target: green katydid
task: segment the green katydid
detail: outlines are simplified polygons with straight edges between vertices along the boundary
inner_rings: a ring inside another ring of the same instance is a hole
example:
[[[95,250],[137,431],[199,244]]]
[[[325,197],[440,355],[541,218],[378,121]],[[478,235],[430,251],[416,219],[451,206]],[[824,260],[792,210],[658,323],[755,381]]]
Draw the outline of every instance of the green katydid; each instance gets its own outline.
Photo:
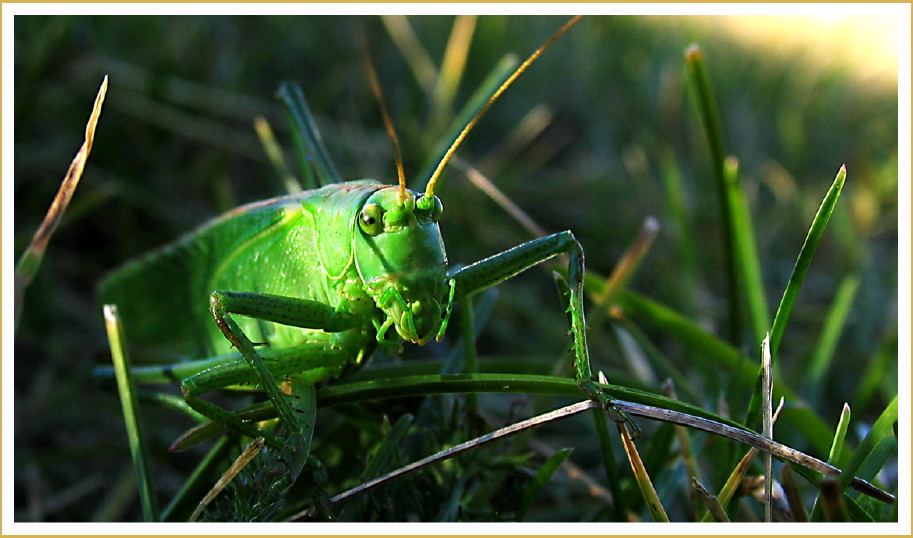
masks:
[[[345,182],[241,206],[173,243],[115,270],[100,286],[101,301],[118,305],[130,341],[165,353],[200,359],[168,367],[171,374],[180,380],[186,403],[206,417],[249,436],[263,436],[270,446],[298,451],[291,468],[294,477],[304,465],[314,416],[295,400],[314,397],[313,384],[339,376],[363,364],[377,348],[398,348],[401,339],[422,345],[444,335],[454,303],[562,253],[569,258],[566,291],[576,379],[583,392],[621,420],[608,394],[594,381],[588,357],[582,292],[584,265],[584,250],[569,230],[536,239],[457,270],[450,270],[439,228],[443,205],[433,191],[443,168],[480,116],[552,42],[579,19],[575,17],[516,69],[461,132],[430,177],[423,193],[407,189],[401,171],[398,186],[367,180]],[[199,397],[208,391],[243,383],[259,385],[276,408],[287,438],[278,437]],[[171,324],[143,324],[142,318],[162,315]],[[226,338],[241,355],[224,355]],[[279,388],[282,380],[289,380],[291,396]]]

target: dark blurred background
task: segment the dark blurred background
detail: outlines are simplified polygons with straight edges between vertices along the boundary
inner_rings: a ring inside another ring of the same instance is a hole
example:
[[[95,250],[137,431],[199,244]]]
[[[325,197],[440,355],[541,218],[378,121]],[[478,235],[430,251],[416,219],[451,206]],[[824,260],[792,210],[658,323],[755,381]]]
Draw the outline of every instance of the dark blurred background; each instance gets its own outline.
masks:
[[[800,379],[822,332],[822,320],[843,278],[858,274],[859,285],[837,352],[822,386],[808,388],[803,401],[831,425],[847,400],[860,424],[873,420],[897,391],[897,74],[881,51],[870,52],[862,62],[848,52],[875,38],[845,39],[846,28],[803,19],[593,16],[585,19],[560,40],[495,104],[458,151],[549,232],[571,228],[586,249],[588,269],[606,276],[649,215],[658,218],[663,230],[629,287],[667,305],[718,336],[725,322],[720,225],[706,143],[685,85],[683,51],[694,42],[703,50],[720,111],[728,152],[738,157],[752,214],[769,306],[775,310],[816,209],[842,163],[849,169],[846,187],[810,270],[780,350],[779,364],[786,379]],[[15,337],[15,520],[135,519],[137,513],[131,467],[119,404],[112,387],[92,377],[92,367],[109,363],[103,323],[93,290],[102,275],[127,259],[166,242],[236,205],[284,193],[282,180],[266,158],[252,126],[257,115],[269,120],[295,171],[285,114],[274,93],[286,79],[300,83],[342,176],[395,181],[392,152],[358,55],[350,19],[328,16],[16,16],[15,21],[15,253],[19,256],[39,223],[81,141],[93,99],[104,74],[111,78],[88,166],[70,208],[25,299],[21,322]],[[455,19],[448,16],[408,17],[419,44],[398,45],[380,18],[363,18],[367,41],[401,142],[409,185],[422,188],[418,175],[454,113],[505,53],[527,56],[563,23],[566,17],[478,17],[459,86],[433,105],[433,90],[414,69],[423,54],[439,67]],[[550,278],[537,271],[505,285],[479,345],[481,354],[561,354],[567,328]],[[532,237],[452,166],[438,187],[445,209],[442,228],[451,263],[470,263]],[[595,367],[628,371],[611,335],[592,336]],[[688,356],[675,341],[657,333],[651,342],[687,372]],[[670,215],[672,204],[686,208],[693,248]],[[883,20],[861,19],[851,29],[884,34]],[[169,424],[163,412],[159,436],[172,439],[187,423]],[[667,184],[672,175],[680,177],[685,190],[670,202]],[[711,391],[694,404],[713,407],[720,394]],[[176,487],[174,473],[162,470],[163,489]],[[753,351],[758,343],[738,342],[740,348]]]

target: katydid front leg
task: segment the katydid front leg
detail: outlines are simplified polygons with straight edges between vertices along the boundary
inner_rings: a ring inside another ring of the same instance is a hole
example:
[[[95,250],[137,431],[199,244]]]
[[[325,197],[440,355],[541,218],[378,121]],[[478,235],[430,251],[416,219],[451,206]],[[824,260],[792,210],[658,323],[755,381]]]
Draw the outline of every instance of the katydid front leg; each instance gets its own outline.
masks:
[[[183,381],[182,388],[185,399],[190,406],[205,416],[249,436],[263,436],[273,448],[289,447],[294,453],[291,464],[292,478],[296,477],[305,463],[313,430],[316,409],[315,390],[311,381],[295,375],[306,370],[342,368],[351,358],[341,350],[318,344],[304,344],[270,352],[266,361],[257,351],[254,345],[230,315],[241,315],[297,327],[321,329],[331,333],[355,327],[354,317],[322,303],[310,300],[246,292],[217,291],[212,293],[210,303],[213,318],[224,335],[245,360],[228,363],[202,372]],[[199,398],[200,393],[244,381],[255,381],[261,386],[276,409],[288,438],[284,443],[226,410]],[[278,388],[277,377],[291,381],[291,395],[286,395]]]
[[[567,297],[576,381],[585,394],[611,413],[616,421],[627,421],[626,417],[612,405],[613,398],[595,382],[592,375],[586,338],[584,309],[582,292],[584,269],[584,253],[582,247],[571,231],[564,231],[524,243],[459,270],[452,277],[455,282],[457,300],[504,281],[531,267],[560,254],[569,254]]]

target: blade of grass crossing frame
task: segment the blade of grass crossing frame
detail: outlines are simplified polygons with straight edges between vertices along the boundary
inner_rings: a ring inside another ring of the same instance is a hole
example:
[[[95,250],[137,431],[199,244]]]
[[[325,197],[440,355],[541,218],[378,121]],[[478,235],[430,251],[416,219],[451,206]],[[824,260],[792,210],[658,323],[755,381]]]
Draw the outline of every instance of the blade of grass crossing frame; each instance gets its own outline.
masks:
[[[532,483],[524,490],[523,495],[516,517],[516,521],[523,521],[532,503],[548,481],[573,451],[573,449],[567,448],[560,450],[545,461],[534,478]]]
[[[97,123],[108,86],[108,77],[105,76],[97,94],[85,131],[84,141],[74,157],[43,220],[28,246],[17,262],[14,272],[14,328],[17,327],[22,306],[24,293],[40,267],[47,246],[63,216],[77,187],[92,147]]]
[[[189,521],[196,521],[203,513],[206,508],[251,461],[262,449],[265,445],[265,438],[259,437],[250,442],[248,446],[235,460],[217,481],[198,504],[196,508],[190,517]]]
[[[298,144],[303,177],[312,177],[308,170],[311,162],[317,173],[317,182],[321,185],[340,182],[342,179],[325,147],[313,116],[307,104],[300,86],[291,82],[286,82],[280,85],[278,95],[287,108],[289,113],[295,139]],[[320,185],[305,185],[309,188]]]
[[[732,498],[743,480],[749,468],[752,461],[759,451],[757,447],[753,447],[748,450],[735,467],[717,496],[716,497],[721,505],[725,507]],[[783,400],[781,400],[780,407],[772,414],[771,421],[771,431],[774,422],[776,421],[782,408]],[[709,522],[714,517],[708,512],[702,519],[703,522]]]
[[[811,225],[783,294],[772,324],[770,349],[772,361],[776,361],[776,355],[797,297],[815,252],[842,191],[846,177],[846,168],[844,164],[839,170],[834,181],[825,195]],[[746,417],[745,424],[751,424],[757,415],[760,398],[760,371],[758,377]]]
[[[152,483],[150,463],[143,433],[142,421],[138,409],[137,397],[130,369],[130,361],[125,349],[121,324],[115,305],[105,305],[103,311],[115,372],[132,457],[137,476],[137,482],[144,520],[148,522],[157,521],[154,492]]]
[[[705,132],[714,176],[723,230],[723,250],[726,256],[726,284],[728,304],[729,341],[737,346],[741,344],[741,300],[738,289],[737,266],[735,250],[732,239],[734,235],[733,212],[727,192],[727,183],[725,173],[725,150],[722,131],[722,126],[702,54],[697,45],[691,45],[685,52],[686,68],[699,116]]]

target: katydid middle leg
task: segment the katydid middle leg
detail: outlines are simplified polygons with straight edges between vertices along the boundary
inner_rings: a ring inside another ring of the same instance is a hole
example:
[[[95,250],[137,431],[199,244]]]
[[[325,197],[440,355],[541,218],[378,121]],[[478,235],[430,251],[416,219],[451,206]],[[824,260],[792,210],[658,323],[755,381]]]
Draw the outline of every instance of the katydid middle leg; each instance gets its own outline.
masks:
[[[567,297],[576,381],[585,394],[611,413],[616,421],[626,421],[626,417],[612,405],[613,398],[593,380],[590,363],[585,328],[585,318],[582,293],[584,269],[584,253],[582,247],[571,231],[563,231],[527,242],[463,268],[452,275],[456,290],[456,299],[470,295],[504,281],[531,267],[560,254],[569,255]]]

